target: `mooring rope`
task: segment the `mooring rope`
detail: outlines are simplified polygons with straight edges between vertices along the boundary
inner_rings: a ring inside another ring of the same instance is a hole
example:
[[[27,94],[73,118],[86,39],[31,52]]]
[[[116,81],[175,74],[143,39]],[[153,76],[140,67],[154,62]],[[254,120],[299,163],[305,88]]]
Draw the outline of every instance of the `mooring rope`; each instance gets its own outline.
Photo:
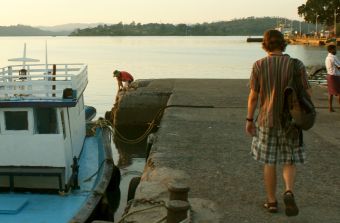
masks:
[[[134,139],[129,139],[122,134],[117,128],[118,127],[113,126],[113,128],[114,132],[117,137],[118,140],[124,143],[129,144],[136,144],[144,140],[149,134],[157,124],[160,119],[162,116],[165,110],[165,109],[173,107],[192,108],[217,108],[213,106],[206,106],[196,105],[198,106],[192,105],[169,105],[160,109],[150,123],[148,123],[148,127],[144,133],[140,136]],[[112,117],[114,117],[114,116],[116,109],[111,109]]]
[[[134,139],[129,139],[122,134],[116,127],[113,128],[116,136],[117,136],[117,139],[124,143],[131,144],[136,144],[144,140],[149,134],[157,124],[158,119],[160,118],[163,113],[164,109],[165,108],[163,108],[159,110],[156,115],[148,125],[148,127],[142,135]],[[114,117],[113,115],[112,117]]]

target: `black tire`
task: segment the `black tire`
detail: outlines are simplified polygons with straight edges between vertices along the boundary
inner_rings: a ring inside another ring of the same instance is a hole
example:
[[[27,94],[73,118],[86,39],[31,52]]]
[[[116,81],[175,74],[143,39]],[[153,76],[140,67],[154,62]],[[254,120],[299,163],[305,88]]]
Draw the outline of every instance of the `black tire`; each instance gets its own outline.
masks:
[[[113,167],[113,171],[110,182],[109,183],[107,190],[110,191],[114,191],[118,189],[119,189],[121,177],[120,169],[116,166],[114,165]]]
[[[151,150],[151,148],[153,144],[151,143],[147,143],[146,150],[146,157],[145,161],[147,161]]]
[[[326,68],[322,68],[315,71],[315,72],[311,74],[310,79],[315,80],[325,80],[327,75],[327,71]]]
[[[134,199],[136,190],[138,185],[139,185],[141,178],[142,177],[135,177],[133,178],[132,178],[129,184],[128,193],[127,200],[128,202],[133,199]]]

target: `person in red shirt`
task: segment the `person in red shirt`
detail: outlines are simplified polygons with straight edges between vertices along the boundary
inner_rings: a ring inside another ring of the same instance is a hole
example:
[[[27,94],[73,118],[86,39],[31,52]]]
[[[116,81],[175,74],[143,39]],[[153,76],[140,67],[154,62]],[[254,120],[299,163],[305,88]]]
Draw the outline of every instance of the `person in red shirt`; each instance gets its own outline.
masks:
[[[118,84],[118,91],[122,90],[126,90],[134,80],[133,76],[129,73],[125,71],[122,71],[116,70],[113,72],[113,76],[116,77]]]

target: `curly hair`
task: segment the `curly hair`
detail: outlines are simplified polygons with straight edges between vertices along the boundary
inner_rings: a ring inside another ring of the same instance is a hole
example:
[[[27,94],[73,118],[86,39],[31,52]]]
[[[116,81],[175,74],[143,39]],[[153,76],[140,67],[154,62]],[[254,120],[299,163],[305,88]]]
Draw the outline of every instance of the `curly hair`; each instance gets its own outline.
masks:
[[[262,44],[262,48],[267,52],[272,52],[276,50],[281,50],[282,52],[285,51],[287,44],[282,33],[280,31],[276,30],[267,30],[264,34],[264,36]]]

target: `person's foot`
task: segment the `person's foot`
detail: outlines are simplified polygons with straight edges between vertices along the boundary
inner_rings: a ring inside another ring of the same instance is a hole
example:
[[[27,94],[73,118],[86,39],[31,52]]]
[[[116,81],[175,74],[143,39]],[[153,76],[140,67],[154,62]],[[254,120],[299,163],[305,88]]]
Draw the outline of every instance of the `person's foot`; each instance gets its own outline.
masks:
[[[268,202],[264,203],[263,207],[264,205],[264,209],[265,208],[269,211],[267,212],[273,213],[277,213],[278,211],[278,205],[277,201],[273,202]]]
[[[292,192],[292,191],[289,190],[285,192],[283,196],[285,206],[285,212],[287,216],[297,216],[299,212],[299,210],[295,202],[294,196]]]

